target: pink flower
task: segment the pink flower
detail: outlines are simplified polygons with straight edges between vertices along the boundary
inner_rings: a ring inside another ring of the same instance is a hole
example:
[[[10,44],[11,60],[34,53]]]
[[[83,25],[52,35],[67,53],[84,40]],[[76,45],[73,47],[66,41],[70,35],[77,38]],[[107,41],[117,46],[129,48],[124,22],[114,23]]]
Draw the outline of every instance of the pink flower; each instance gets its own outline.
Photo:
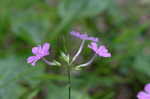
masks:
[[[28,63],[34,66],[36,65],[36,62],[45,56],[49,55],[49,51],[50,45],[49,43],[44,43],[43,46],[39,45],[40,46],[34,47],[32,49],[32,53],[36,56],[31,56],[27,59],[27,63]]]
[[[150,99],[150,83],[146,85],[145,86],[144,91],[140,91],[137,96],[138,99]]]
[[[76,37],[81,39],[82,40],[90,40],[94,42],[98,42],[99,40],[99,39],[94,37],[90,37],[86,34],[82,34],[78,32],[73,31],[71,32],[70,33],[70,34]]]
[[[102,45],[98,47],[97,43],[93,42],[89,45],[87,46],[92,49],[96,54],[102,57],[111,57],[111,53],[108,52],[107,48],[103,45]]]

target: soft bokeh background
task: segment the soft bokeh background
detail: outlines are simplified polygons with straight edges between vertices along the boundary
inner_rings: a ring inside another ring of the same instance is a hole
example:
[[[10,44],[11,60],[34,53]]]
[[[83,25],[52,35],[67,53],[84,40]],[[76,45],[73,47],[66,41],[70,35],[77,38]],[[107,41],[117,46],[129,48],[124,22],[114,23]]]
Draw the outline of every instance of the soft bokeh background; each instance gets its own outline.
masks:
[[[150,81],[150,0],[0,0],[0,99],[67,99],[67,79],[63,69],[61,68],[48,66],[40,61],[35,68],[26,63],[26,58],[31,55],[32,55],[31,50],[32,47],[45,42],[50,42],[52,46],[51,52],[51,56],[46,58],[50,60],[56,59],[60,60],[59,56],[61,51],[68,52],[73,56],[80,44],[80,40],[70,36],[69,33],[72,30],[83,32],[86,32],[91,35],[99,37],[101,39],[101,43],[107,46],[112,54],[112,57],[108,59],[101,58],[97,58],[91,66],[86,68],[81,71],[74,71],[72,75],[72,99],[136,99],[136,95],[138,91],[143,90],[144,84],[149,83]],[[82,53],[76,62],[77,63],[82,63],[87,61],[94,54],[87,48],[87,44]]]

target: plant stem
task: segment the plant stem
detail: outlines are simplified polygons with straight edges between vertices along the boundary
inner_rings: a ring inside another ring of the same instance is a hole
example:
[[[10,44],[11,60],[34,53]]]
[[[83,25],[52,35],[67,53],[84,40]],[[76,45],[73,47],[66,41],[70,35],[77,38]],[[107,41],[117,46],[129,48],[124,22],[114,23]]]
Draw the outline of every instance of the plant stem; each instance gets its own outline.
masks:
[[[68,99],[71,99],[71,75],[70,66],[69,64],[67,70],[68,82],[68,90],[69,94]]]
[[[81,52],[85,43],[85,41],[84,39],[81,43],[81,44],[78,51],[77,52],[73,58],[71,62],[71,64],[74,62]]]
[[[44,58],[42,60],[47,64],[51,66],[52,65],[56,65],[54,63],[49,61]]]
[[[86,63],[80,65],[77,67],[84,67],[89,65],[93,62],[97,55],[95,53],[94,56]]]

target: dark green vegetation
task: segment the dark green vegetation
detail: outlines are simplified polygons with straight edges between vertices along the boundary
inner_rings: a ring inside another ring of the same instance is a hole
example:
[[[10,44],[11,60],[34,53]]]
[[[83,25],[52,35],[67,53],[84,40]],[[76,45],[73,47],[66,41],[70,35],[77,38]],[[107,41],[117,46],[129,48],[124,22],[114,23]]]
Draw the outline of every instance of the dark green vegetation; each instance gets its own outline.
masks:
[[[31,48],[46,41],[52,43],[51,56],[46,58],[50,60],[55,59],[60,59],[59,56],[61,51],[68,52],[73,56],[79,45],[80,41],[70,36],[69,33],[72,30],[76,30],[86,32],[91,35],[99,37],[101,39],[102,43],[106,45],[112,54],[112,57],[108,59],[101,58],[97,58],[91,66],[86,68],[81,71],[76,71],[72,74],[73,88],[72,99],[135,99],[136,95],[139,90],[143,89],[143,85],[150,82],[150,0],[0,0],[0,99],[67,99],[67,79],[65,74],[63,68],[53,67],[48,66],[40,61],[36,67],[33,67],[26,63],[26,58],[31,55]],[[85,46],[84,50],[77,63],[85,62],[94,54]]]

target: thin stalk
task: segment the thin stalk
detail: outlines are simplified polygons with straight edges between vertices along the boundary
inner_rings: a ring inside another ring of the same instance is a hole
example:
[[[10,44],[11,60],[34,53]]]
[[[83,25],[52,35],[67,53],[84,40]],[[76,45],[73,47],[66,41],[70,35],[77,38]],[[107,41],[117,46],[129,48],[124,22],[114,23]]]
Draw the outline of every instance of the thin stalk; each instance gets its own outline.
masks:
[[[71,99],[71,74],[70,65],[68,65],[67,70],[68,82],[68,99]]]
[[[76,67],[84,67],[89,65],[93,62],[97,55],[95,54],[89,61],[85,63],[78,66]]]
[[[70,64],[72,64],[74,62],[81,52],[85,43],[85,40],[82,40],[81,44],[78,51],[77,52],[73,58]]]
[[[47,64],[51,66],[52,65],[56,65],[54,63],[49,61],[44,58],[41,59]]]

